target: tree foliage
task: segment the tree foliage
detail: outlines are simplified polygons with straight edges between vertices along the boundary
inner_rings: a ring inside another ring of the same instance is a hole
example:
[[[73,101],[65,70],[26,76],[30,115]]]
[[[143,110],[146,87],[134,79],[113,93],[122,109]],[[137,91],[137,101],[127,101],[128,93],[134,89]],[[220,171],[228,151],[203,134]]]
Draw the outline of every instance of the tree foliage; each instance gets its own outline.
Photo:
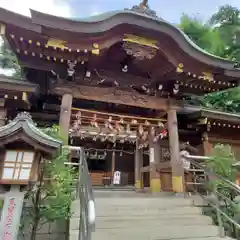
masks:
[[[211,27],[208,23],[203,23],[199,18],[195,17],[191,17],[185,14],[184,13],[180,20],[180,24],[179,26],[192,41],[197,45],[208,52],[219,56],[223,53],[221,52],[224,47],[224,45],[221,39],[219,32],[212,28]]]
[[[236,220],[240,224],[240,201],[236,196],[238,195],[233,188],[229,187],[229,184],[219,178],[212,177],[207,184],[207,188],[211,187],[211,192],[215,194],[215,197],[218,196],[217,199],[221,204],[219,204],[221,211],[225,213],[229,217]],[[235,182],[237,175],[237,170],[232,166],[236,163],[236,159],[230,146],[228,145],[217,144],[213,149],[213,152],[210,158],[206,163],[208,169],[211,169],[212,172],[232,182]],[[228,236],[235,238],[237,237],[238,232],[234,225],[221,215],[222,220],[224,229]],[[205,209],[205,214],[211,216],[216,224],[219,224],[216,209],[211,205]],[[216,197],[214,201],[216,203]]]
[[[240,36],[240,10],[229,5],[225,5],[220,7],[218,12],[212,15],[210,19],[205,23],[197,18],[193,18],[186,15],[183,15],[180,22],[179,27],[188,35],[190,39],[203,49],[213,54],[227,59],[234,60],[240,62],[240,41],[237,40],[237,36]],[[217,109],[224,111],[235,112],[240,112],[240,88],[236,88],[225,91],[215,93],[207,95],[197,101],[201,103],[205,107]]]
[[[212,26],[214,28],[218,31],[225,46],[223,53],[224,57],[235,60],[240,61],[240,47],[239,43],[236,38],[237,38],[237,36],[240,31],[240,9],[233,7],[230,5],[225,5],[220,7],[218,12],[212,15],[212,16],[209,20],[209,22]]]
[[[224,111],[236,113],[240,113],[240,88],[238,87],[239,88],[234,88],[229,90],[218,92],[206,95],[203,99],[201,103],[204,107],[218,109],[222,111]]]
[[[31,240],[35,240],[37,232],[42,225],[60,220],[67,219],[71,216],[70,208],[72,201],[72,191],[73,189],[72,184],[75,177],[72,169],[64,164],[68,159],[69,151],[62,151],[55,158],[48,160],[44,160],[40,167],[39,178],[38,182],[26,195],[26,201],[28,205],[25,209],[23,216],[23,224],[22,228],[26,230],[26,226],[28,226],[29,232],[24,234],[29,234]],[[49,128],[45,131],[53,137],[56,136],[55,130],[50,131]]]
[[[214,146],[213,151],[211,155],[209,160],[206,161],[207,165],[208,168],[218,175],[219,175],[233,182],[236,180],[236,176],[237,172],[235,168],[233,168],[233,166],[236,162],[236,160],[233,152],[231,146],[228,145],[218,144]]]
[[[21,68],[15,55],[11,50],[7,42],[0,42],[0,67],[4,69],[13,69],[14,73],[13,76],[16,77],[22,77],[22,75]]]

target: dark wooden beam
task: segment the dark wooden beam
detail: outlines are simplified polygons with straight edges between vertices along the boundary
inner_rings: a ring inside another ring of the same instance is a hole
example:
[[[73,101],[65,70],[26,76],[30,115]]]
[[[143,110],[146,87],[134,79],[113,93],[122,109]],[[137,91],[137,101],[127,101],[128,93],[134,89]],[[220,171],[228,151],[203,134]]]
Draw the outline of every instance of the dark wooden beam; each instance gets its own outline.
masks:
[[[167,99],[159,98],[151,96],[142,95],[130,89],[128,91],[115,88],[109,88],[93,87],[85,86],[77,85],[79,86],[67,84],[66,85],[62,85],[54,88],[52,91],[55,94],[62,95],[66,93],[72,94],[74,98],[90,100],[120,104],[139,107],[153,109],[163,110],[167,110],[169,105],[169,100]],[[179,105],[177,101],[173,101],[170,105],[175,105],[178,109]]]
[[[60,105],[55,104],[51,104],[45,103],[43,105],[43,109],[46,110],[55,111],[56,113],[56,111],[60,112]]]
[[[201,116],[204,117],[205,117],[212,122],[216,121],[231,122],[236,124],[240,124],[240,114],[227,113],[223,112],[216,111],[212,110],[201,110]]]
[[[19,59],[19,64],[23,67],[35,69],[37,70],[48,71],[52,70],[57,71],[61,71],[61,68],[63,68],[63,64],[52,61],[46,61],[42,59],[38,58],[21,56],[20,61]]]

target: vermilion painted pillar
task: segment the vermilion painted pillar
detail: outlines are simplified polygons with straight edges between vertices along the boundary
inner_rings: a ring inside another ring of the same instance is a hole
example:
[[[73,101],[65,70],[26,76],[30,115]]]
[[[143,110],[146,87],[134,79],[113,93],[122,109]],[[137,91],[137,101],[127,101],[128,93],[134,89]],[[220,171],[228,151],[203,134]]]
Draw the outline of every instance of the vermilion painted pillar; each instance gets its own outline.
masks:
[[[60,116],[59,124],[60,130],[60,134],[63,139],[65,144],[68,144],[69,129],[70,125],[71,112],[72,104],[72,100],[73,98],[71,94],[64,94],[62,97],[61,109]]]
[[[181,193],[184,192],[185,187],[184,186],[184,170],[182,161],[180,159],[180,155],[179,138],[178,129],[177,114],[175,109],[172,109],[168,110],[168,127],[169,139],[169,143],[171,158],[172,178],[172,187],[173,191],[177,193]]]

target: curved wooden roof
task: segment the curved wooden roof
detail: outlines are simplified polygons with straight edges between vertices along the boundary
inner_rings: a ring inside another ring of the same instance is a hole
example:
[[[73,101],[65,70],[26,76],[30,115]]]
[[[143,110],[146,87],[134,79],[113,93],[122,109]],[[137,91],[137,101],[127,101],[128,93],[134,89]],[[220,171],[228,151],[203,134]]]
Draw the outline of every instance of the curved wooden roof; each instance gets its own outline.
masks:
[[[96,39],[97,36],[108,33],[109,38],[112,38],[112,33],[116,34],[116,29],[118,29],[124,25],[129,27],[134,31],[144,35],[149,35],[150,32],[153,36],[160,32],[172,38],[185,53],[198,61],[211,66],[224,69],[224,70],[234,72],[230,75],[238,75],[240,71],[236,69],[233,62],[213,55],[200,48],[189,39],[180,29],[164,20],[155,16],[151,16],[131,10],[127,10],[108,12],[100,15],[82,19],[67,19],[46,14],[31,10],[31,18],[26,17],[6,10],[0,7],[0,22],[33,32],[55,38],[61,36],[63,40],[75,34],[79,37],[81,35],[85,40],[90,37]],[[120,33],[119,39],[115,38],[115,42],[122,40],[122,36]],[[161,48],[161,39],[157,39],[159,45]],[[53,36],[50,36],[51,32]]]
[[[54,152],[61,147],[62,143],[62,142],[55,139],[47,135],[36,127],[31,117],[28,113],[24,112],[20,112],[15,119],[6,125],[2,127],[0,127],[0,138],[1,140],[0,145],[4,145],[4,144],[19,140],[22,140],[33,146],[38,148],[42,151],[46,153],[52,153]]]
[[[126,24],[135,26],[139,27],[155,32],[161,32],[165,33],[174,39],[178,43],[179,47],[192,57],[204,63],[217,67],[221,67],[230,70],[234,70],[234,62],[213,55],[205,51],[192,42],[188,36],[181,30],[175,26],[166,21],[162,19],[148,16],[135,12],[128,10],[108,12],[104,14],[99,15],[88,18],[75,20],[70,19],[66,19],[57,17],[31,10],[32,20],[33,23],[49,28],[58,29],[62,31],[66,31],[87,34],[93,35],[91,34],[103,33],[109,31],[114,28],[120,25]]]

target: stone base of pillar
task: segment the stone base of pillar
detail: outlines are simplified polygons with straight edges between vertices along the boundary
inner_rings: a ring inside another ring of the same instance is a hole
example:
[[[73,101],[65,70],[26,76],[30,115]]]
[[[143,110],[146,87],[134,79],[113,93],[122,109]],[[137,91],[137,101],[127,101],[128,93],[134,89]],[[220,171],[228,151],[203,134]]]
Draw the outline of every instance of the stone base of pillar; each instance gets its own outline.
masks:
[[[173,192],[178,193],[183,193],[184,191],[184,184],[183,177],[181,176],[173,176],[172,179],[172,186]]]
[[[143,182],[140,180],[136,180],[135,185],[135,189],[138,190],[142,190],[143,188]]]
[[[155,179],[151,179],[150,182],[150,189],[151,193],[157,193],[161,192],[161,182],[160,178],[153,178]]]

